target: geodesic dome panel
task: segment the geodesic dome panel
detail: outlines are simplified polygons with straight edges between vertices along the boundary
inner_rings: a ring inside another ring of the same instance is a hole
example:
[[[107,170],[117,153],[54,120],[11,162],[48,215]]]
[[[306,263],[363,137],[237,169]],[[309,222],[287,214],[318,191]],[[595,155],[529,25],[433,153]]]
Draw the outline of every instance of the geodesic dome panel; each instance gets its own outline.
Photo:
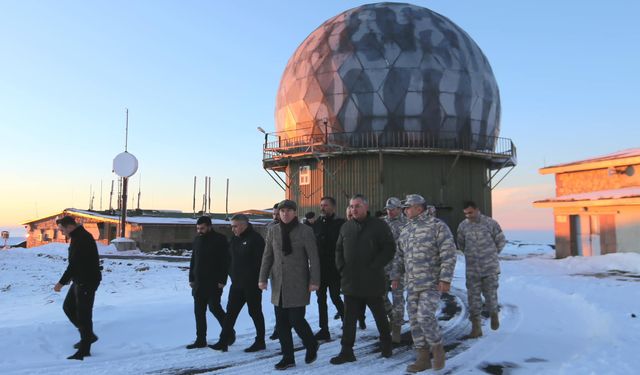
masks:
[[[425,132],[444,138],[456,138],[474,136],[495,137],[499,135],[500,111],[499,90],[491,68],[485,56],[469,35],[448,19],[428,9],[409,4],[389,3],[377,3],[358,7],[344,12],[326,21],[306,38],[291,57],[282,76],[276,100],[276,130],[285,138],[314,134],[347,132],[352,133]],[[490,148],[494,142],[490,141],[476,147]]]

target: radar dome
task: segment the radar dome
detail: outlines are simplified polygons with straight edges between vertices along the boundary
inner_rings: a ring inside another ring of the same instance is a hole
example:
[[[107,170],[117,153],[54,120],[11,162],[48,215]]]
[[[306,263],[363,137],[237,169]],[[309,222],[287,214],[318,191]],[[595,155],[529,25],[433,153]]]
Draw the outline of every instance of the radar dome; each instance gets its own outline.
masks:
[[[304,40],[290,59],[283,74],[277,94],[275,115],[277,132],[286,138],[320,133],[350,133],[425,132],[447,138],[467,136],[495,137],[499,135],[500,111],[499,90],[490,65],[482,51],[466,32],[444,16],[425,8],[409,4],[395,3],[375,3],[347,10],[323,23]],[[485,140],[482,147],[490,147],[494,142]]]

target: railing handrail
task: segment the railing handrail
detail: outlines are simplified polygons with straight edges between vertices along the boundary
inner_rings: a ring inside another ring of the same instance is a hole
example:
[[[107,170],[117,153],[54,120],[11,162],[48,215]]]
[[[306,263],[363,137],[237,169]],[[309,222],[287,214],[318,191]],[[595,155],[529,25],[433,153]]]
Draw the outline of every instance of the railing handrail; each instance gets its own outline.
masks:
[[[467,151],[477,153],[515,157],[515,147],[511,139],[480,134],[466,134],[458,132],[439,131],[435,132],[423,131],[386,131],[382,132],[341,132],[310,134],[293,137],[285,137],[278,134],[278,140],[268,142],[266,138],[263,149],[263,160],[281,157],[289,154],[312,153],[316,151],[358,150],[369,149],[421,149]]]

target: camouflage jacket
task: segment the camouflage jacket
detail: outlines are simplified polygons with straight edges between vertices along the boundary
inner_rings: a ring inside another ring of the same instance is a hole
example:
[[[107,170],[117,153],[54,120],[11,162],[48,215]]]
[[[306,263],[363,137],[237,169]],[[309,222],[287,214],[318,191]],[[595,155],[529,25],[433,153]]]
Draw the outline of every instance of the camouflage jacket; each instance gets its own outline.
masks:
[[[502,250],[506,244],[506,240],[499,224],[490,217],[480,214],[478,222],[476,222],[466,219],[460,223],[457,232],[457,240],[458,248],[464,253],[466,262],[466,276],[482,277],[500,273],[498,255]]]
[[[402,214],[397,217],[393,219],[388,218],[390,217],[385,217],[384,220],[390,228],[395,242],[397,247],[397,242],[402,228],[407,222],[407,218]],[[385,273],[390,276],[392,269],[393,259],[385,267]]]
[[[389,226],[393,235],[394,240],[397,241],[400,235],[401,230],[403,226],[407,224],[407,218],[402,214],[397,217],[393,219],[391,219],[387,217],[384,218],[384,220]]]
[[[437,288],[438,281],[451,282],[456,262],[455,245],[451,231],[445,223],[438,219],[429,216],[426,211],[418,216],[408,220],[407,224],[402,228],[394,261],[391,276],[393,280],[399,280],[404,276],[406,280],[406,288],[410,291],[419,291]]]

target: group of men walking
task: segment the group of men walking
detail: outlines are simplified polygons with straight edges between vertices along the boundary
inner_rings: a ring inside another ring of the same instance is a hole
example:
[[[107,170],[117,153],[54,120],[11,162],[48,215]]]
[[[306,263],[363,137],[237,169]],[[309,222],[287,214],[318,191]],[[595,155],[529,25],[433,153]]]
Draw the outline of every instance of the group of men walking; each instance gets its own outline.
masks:
[[[275,366],[279,371],[295,366],[292,329],[296,331],[306,348],[305,361],[308,365],[316,360],[320,341],[330,339],[327,293],[337,311],[336,318],[342,319],[341,351],[329,361],[335,365],[357,361],[353,351],[358,320],[363,327],[365,308],[369,307],[380,335],[380,352],[383,357],[392,357],[392,343],[399,343],[404,320],[405,298],[417,360],[406,368],[410,372],[444,368],[445,360],[442,338],[436,315],[441,293],[449,292],[456,262],[456,249],[463,251],[466,261],[466,279],[472,328],[469,338],[482,336],[481,323],[482,295],[491,317],[491,329],[499,329],[497,294],[499,269],[498,254],[505,245],[505,238],[497,222],[481,214],[474,202],[466,202],[464,209],[466,219],[458,226],[456,242],[448,226],[437,218],[423,197],[416,194],[408,195],[404,201],[394,197],[388,198],[385,208],[387,215],[383,221],[369,214],[369,201],[358,193],[349,200],[346,220],[336,216],[336,199],[324,196],[320,201],[320,216],[306,226],[298,219],[296,201],[284,200],[274,206],[274,219],[267,227],[265,238],[254,230],[246,215],[238,214],[231,218],[231,227],[234,235],[230,241],[213,229],[211,219],[205,216],[198,218],[188,281],[193,291],[196,338],[186,349],[209,347],[225,352],[235,341],[234,324],[245,303],[256,330],[255,341],[244,352],[265,350],[265,324],[262,309],[262,294],[271,279],[271,301],[274,306],[276,321],[272,338],[279,339],[283,358]],[[54,289],[58,290],[72,279],[74,283],[65,301],[64,310],[81,334],[78,350],[70,359],[80,359],[90,354],[90,345],[98,339],[92,331],[91,314],[94,293],[101,281],[97,253],[88,243],[79,253],[79,241],[89,242],[81,225],[64,226],[73,218],[63,218],[59,225],[71,239],[68,269]],[[316,291],[320,330],[314,335],[304,316],[312,293]],[[207,343],[206,309],[211,311],[222,327],[218,340],[213,346]],[[231,280],[226,310],[221,307],[221,297],[228,275]],[[392,299],[387,299],[390,288]]]

